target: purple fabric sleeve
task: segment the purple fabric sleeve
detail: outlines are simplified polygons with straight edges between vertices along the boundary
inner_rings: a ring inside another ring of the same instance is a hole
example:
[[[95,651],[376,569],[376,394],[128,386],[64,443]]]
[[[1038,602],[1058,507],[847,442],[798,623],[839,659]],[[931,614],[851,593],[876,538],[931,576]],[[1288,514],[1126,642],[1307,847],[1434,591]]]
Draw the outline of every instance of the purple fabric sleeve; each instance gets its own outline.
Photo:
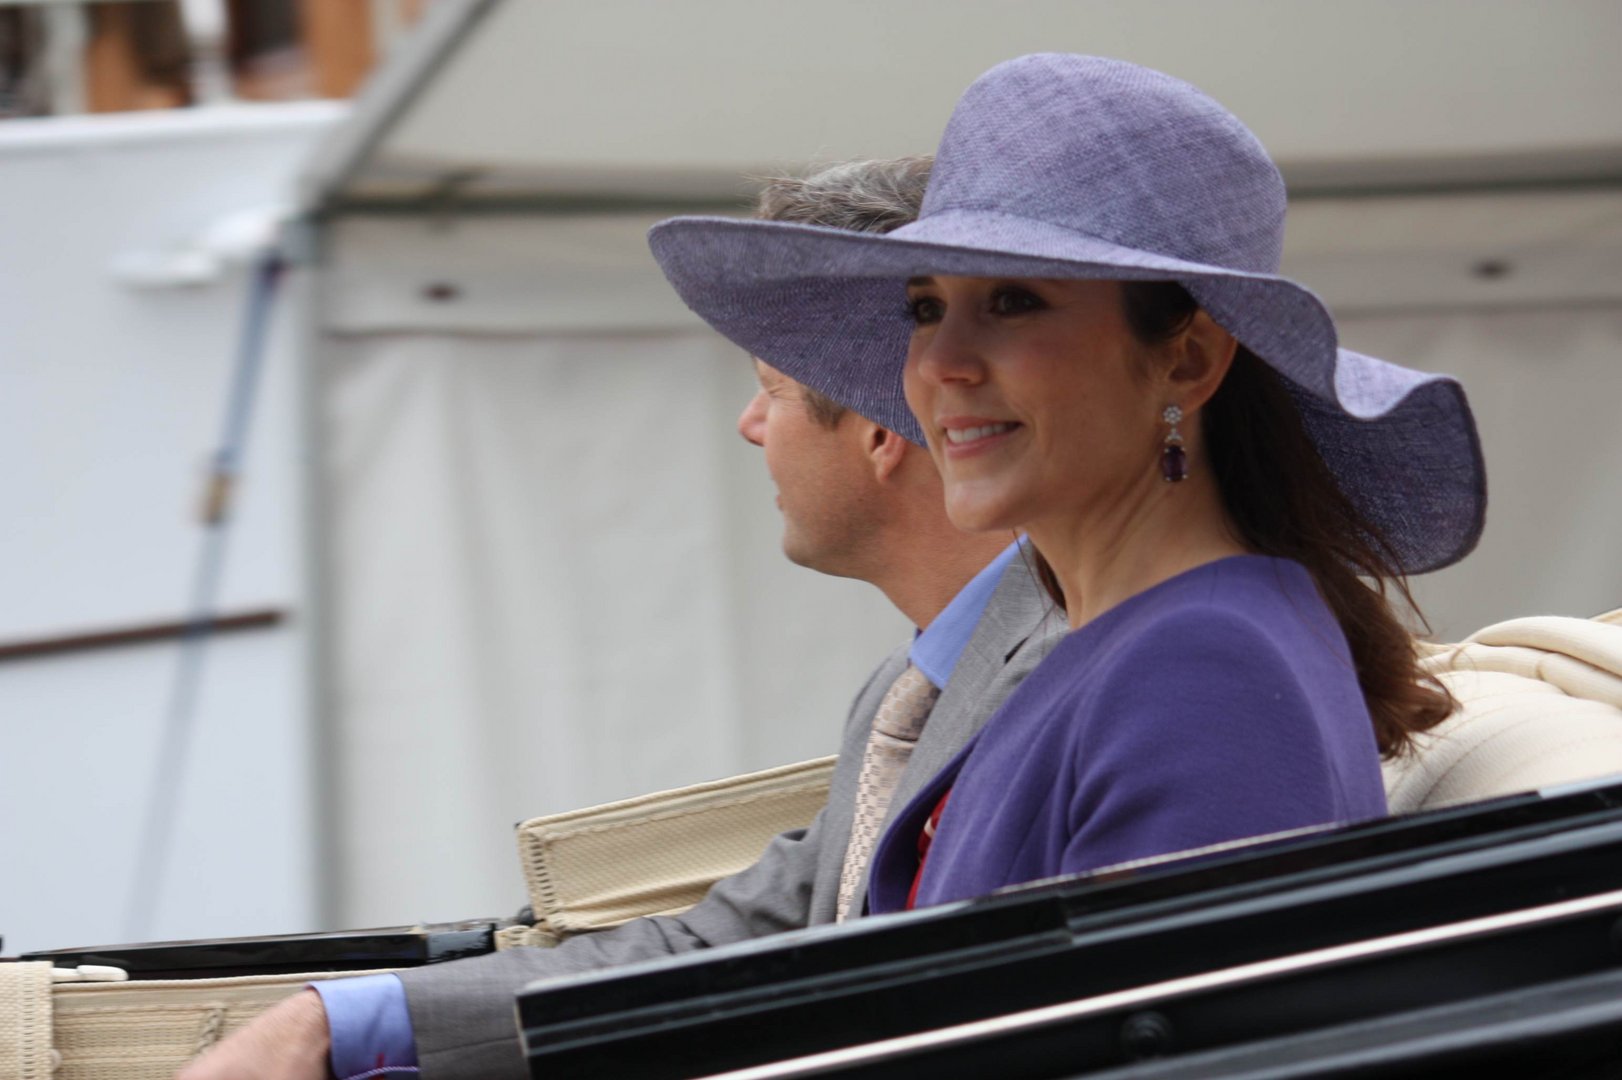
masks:
[[[1381,816],[1386,805],[1372,723],[1341,631],[1307,571],[1295,563],[1257,556],[1237,556],[1204,565],[1135,595],[1063,638],[971,743],[894,817],[875,854],[870,911],[901,910],[918,869],[916,843],[925,821],[949,786],[952,794],[924,866],[916,901],[921,907],[983,895],[1002,887],[1288,830]]]
[[[1071,743],[1067,840],[1057,855],[1060,873],[1073,873],[1346,818],[1377,815],[1384,809],[1372,802],[1352,813],[1342,797],[1336,762],[1314,717],[1313,694],[1322,699],[1329,691],[1302,685],[1297,668],[1281,646],[1234,613],[1190,611],[1155,637],[1146,637],[1120,649],[1120,664],[1101,676],[1088,704],[1096,737]],[[1371,726],[1358,702],[1348,702],[1345,710],[1362,729]]]
[[[309,984],[321,997],[326,1011],[331,1041],[330,1061],[335,1076],[341,1079],[418,1073],[416,1047],[404,989],[399,979],[391,973],[318,982]]]

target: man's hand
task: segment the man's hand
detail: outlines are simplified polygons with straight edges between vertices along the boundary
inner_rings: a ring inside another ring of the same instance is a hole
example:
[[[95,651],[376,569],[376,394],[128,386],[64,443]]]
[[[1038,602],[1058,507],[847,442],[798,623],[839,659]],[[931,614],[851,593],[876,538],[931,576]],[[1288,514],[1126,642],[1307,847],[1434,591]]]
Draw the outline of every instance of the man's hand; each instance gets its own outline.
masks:
[[[312,990],[306,989],[277,1004],[180,1071],[175,1080],[326,1080],[330,1075],[328,1061],[330,1038],[322,999]]]

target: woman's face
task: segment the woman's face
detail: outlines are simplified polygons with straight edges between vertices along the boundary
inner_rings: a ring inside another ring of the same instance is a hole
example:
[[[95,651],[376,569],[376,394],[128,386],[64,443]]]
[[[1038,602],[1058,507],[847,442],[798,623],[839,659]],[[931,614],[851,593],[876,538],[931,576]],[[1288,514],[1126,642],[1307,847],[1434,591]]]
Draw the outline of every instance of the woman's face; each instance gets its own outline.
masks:
[[[1106,281],[985,279],[940,276],[909,281],[909,306],[915,321],[905,372],[905,396],[921,424],[944,482],[948,515],[958,527],[973,531],[1032,527],[1046,521],[1083,523],[1095,513],[1128,506],[1145,485],[1159,482],[1158,453],[1166,428],[1160,418],[1166,390],[1123,318],[1119,283]]]

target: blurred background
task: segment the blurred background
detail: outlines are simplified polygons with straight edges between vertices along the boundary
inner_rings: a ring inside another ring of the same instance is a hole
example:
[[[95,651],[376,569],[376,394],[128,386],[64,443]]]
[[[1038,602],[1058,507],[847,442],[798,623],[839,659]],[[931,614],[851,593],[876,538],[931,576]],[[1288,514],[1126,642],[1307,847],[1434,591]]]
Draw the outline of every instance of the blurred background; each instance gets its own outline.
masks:
[[[511,914],[524,900],[510,830],[517,819],[831,752],[852,693],[907,626],[870,589],[788,566],[762,461],[732,430],[753,383],[745,359],[682,308],[645,251],[645,227],[672,212],[743,213],[755,175],[850,158],[929,152],[961,88],[993,62],[1042,49],[1102,53],[1162,68],[1204,87],[1249,123],[1281,164],[1293,194],[1285,270],[1326,297],[1351,348],[1463,377],[1478,414],[1492,486],[1487,535],[1464,563],[1414,584],[1442,640],[1521,614],[1591,615],[1622,605],[1622,447],[1613,436],[1622,389],[1622,8],[1618,0],[830,0],[141,0],[0,2],[0,929],[6,952],[149,938],[261,933]]]

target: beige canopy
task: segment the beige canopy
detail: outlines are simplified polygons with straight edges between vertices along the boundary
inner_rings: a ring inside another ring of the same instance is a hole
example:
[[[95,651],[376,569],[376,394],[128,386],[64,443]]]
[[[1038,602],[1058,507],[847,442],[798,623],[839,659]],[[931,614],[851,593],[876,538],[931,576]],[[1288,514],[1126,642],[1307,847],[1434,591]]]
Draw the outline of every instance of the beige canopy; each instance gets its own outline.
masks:
[[[1297,194],[1328,189],[1617,178],[1622,166],[1622,66],[1612,62],[1622,33],[1622,10],[1611,0],[1359,0],[1016,0],[822,0],[813,4],[784,0],[449,0],[436,6],[408,56],[390,64],[364,98],[358,115],[312,170],[307,191],[311,204],[468,196],[543,199],[564,196],[736,199],[739,177],[806,161],[928,152],[963,86],[991,64],[1028,51],[1072,51],[1118,56],[1177,74],[1202,87],[1247,121],[1284,167]]]

